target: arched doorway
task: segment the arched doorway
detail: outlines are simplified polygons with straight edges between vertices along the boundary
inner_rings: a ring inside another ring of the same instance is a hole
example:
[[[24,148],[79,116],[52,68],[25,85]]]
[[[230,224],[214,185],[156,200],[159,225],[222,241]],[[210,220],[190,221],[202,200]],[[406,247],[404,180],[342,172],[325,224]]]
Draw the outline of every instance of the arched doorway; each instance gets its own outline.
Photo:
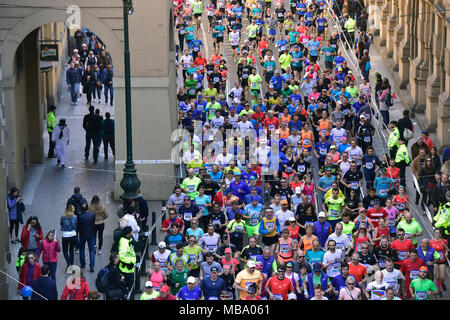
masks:
[[[23,180],[26,163],[42,163],[47,150],[44,150],[43,135],[46,131],[43,121],[47,112],[46,107],[42,102],[40,66],[39,31],[40,27],[51,23],[60,22],[64,23],[70,15],[65,10],[55,9],[37,9],[34,13],[27,16],[11,27],[2,44],[2,92],[4,101],[3,114],[5,124],[3,137],[5,148],[4,156],[6,164],[7,187],[13,185],[20,186]],[[82,26],[94,31],[108,46],[109,51],[116,61],[123,61],[122,46],[117,33],[104,21],[105,17],[99,18],[87,11],[81,9],[80,16]],[[115,71],[115,76],[121,76],[123,72],[123,65],[118,62]],[[114,15],[120,13],[122,9],[118,8]]]

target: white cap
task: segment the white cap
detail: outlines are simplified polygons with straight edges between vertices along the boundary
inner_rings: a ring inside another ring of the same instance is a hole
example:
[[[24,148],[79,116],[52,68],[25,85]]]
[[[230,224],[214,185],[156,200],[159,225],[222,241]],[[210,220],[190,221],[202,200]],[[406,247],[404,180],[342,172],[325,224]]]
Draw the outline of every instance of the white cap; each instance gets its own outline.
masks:
[[[301,193],[301,188],[300,187],[296,187],[295,189],[295,193]]]
[[[145,287],[148,288],[149,287],[153,287],[152,282],[150,281],[146,281],[145,283]]]
[[[294,222],[296,221],[295,217],[290,217],[289,220],[290,223],[291,221]]]
[[[158,247],[159,248],[166,248],[166,243],[164,241],[160,241],[162,242],[159,242]]]
[[[288,300],[297,300],[297,297],[295,293],[289,293],[287,296]]]
[[[323,212],[320,212],[318,216],[319,218],[322,217],[326,217],[326,216],[325,212],[321,211]]]
[[[187,282],[187,283],[191,283],[195,284],[195,281],[196,283],[195,277],[192,276],[188,277]]]
[[[254,261],[253,260],[249,260],[247,263],[247,268],[251,268],[256,267],[256,265]]]

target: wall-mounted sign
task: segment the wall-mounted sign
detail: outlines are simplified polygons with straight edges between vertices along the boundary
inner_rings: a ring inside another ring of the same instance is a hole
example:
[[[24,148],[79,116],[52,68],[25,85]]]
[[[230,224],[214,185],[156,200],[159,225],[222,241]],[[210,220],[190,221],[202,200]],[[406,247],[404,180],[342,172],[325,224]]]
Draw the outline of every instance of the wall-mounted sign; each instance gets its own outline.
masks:
[[[41,44],[40,47],[40,59],[44,61],[58,61],[59,59],[58,49],[58,45],[54,44]]]

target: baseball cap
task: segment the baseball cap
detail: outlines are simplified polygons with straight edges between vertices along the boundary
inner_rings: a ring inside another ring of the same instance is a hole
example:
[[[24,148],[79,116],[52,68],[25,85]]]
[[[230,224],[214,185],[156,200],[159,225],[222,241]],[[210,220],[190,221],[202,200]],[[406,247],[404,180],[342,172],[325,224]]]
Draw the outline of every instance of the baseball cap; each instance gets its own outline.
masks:
[[[247,268],[251,268],[256,267],[256,265],[254,261],[253,260],[249,260],[247,263]]]
[[[232,253],[232,252],[231,248],[226,248],[224,251],[224,253]]]
[[[257,261],[256,263],[256,267],[258,270],[263,268],[263,265],[261,261]]]
[[[324,217],[325,219],[326,216],[325,211],[324,213],[323,211],[319,213],[318,217],[321,218],[319,217]]]
[[[188,276],[187,283],[193,283],[194,284],[196,282],[195,277],[191,276],[189,278]]]
[[[360,117],[360,119],[365,119],[365,115],[363,114],[361,114]]]
[[[289,293],[287,296],[288,300],[297,300],[297,297],[295,293]]]
[[[287,267],[293,267],[293,262],[292,261],[288,261],[285,265]]]
[[[256,177],[254,176],[252,176],[248,179],[252,180],[256,180]]]
[[[336,149],[336,145],[332,145],[331,144],[330,149]]]
[[[301,188],[300,187],[296,187],[295,189],[295,193],[301,193]]]
[[[280,71],[278,70],[276,70],[275,73],[280,73]]]
[[[313,266],[313,270],[314,272],[318,272],[322,270],[322,266],[321,263],[314,263]]]
[[[256,196],[252,196],[251,199],[252,203],[254,201],[258,201],[258,198]]]
[[[239,172],[235,172],[234,175],[237,176],[241,176],[241,173]]]
[[[428,131],[426,130],[422,130],[423,135],[424,134],[428,134]]]
[[[165,293],[169,292],[170,289],[169,286],[165,285],[163,285],[160,290],[161,293]]]
[[[164,241],[160,241],[162,242],[159,242],[158,247],[159,248],[166,248],[166,243]]]
[[[213,267],[210,269],[211,273],[213,272],[217,272],[220,270],[216,267]]]
[[[153,287],[152,282],[150,281],[146,281],[145,284],[145,288],[148,288]]]
[[[342,71],[342,68],[338,68],[338,71]]]
[[[280,203],[283,204],[288,204],[288,201],[285,199],[283,199],[283,201],[282,199]]]
[[[295,217],[290,217],[289,220],[289,222],[295,222],[296,221]]]
[[[419,271],[423,271],[428,272],[428,270],[426,266],[423,266],[419,268]]]

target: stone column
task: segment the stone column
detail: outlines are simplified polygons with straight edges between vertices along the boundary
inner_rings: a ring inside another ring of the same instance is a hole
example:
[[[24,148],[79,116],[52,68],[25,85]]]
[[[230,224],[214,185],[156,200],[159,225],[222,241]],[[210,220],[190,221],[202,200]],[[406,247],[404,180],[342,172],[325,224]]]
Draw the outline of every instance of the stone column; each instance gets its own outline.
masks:
[[[381,10],[380,14],[381,24],[380,29],[380,33],[379,46],[382,47],[386,46],[387,37],[388,31],[387,21],[389,13],[390,4],[390,0],[383,0],[385,1],[381,1],[381,3],[380,10]]]
[[[443,46],[444,58],[439,67],[443,69],[442,80],[445,84],[443,88],[443,92],[439,95],[438,100],[438,115],[436,132],[438,139],[438,144],[442,150],[445,146],[450,146],[450,134],[449,130],[450,126],[450,50],[448,46]],[[443,40],[443,43],[450,43],[450,25],[448,21],[450,20],[450,11],[445,11],[446,20],[443,24],[443,27],[446,31],[446,36]]]
[[[379,3],[378,5],[379,0],[366,0],[366,6],[368,17],[368,21],[367,32],[372,34],[374,36],[379,36],[380,32],[380,8]]]
[[[436,13],[432,13],[434,16],[433,23],[431,26],[431,30],[429,47],[431,47],[431,52],[430,56],[432,65],[433,72],[427,77],[426,100],[426,119],[425,121],[429,130],[434,131],[437,124],[437,113],[436,111],[438,107],[438,96],[440,92],[441,84],[440,85],[441,77],[441,65],[442,49],[445,44],[443,41],[443,35],[444,31],[443,26],[443,22],[440,16]]]
[[[417,55],[412,62],[410,77],[410,81],[411,85],[410,92],[414,105],[413,106],[413,111],[416,112],[423,113],[425,109],[425,98],[426,80],[428,76],[428,63],[426,59],[426,36],[427,28],[425,27],[428,22],[425,14],[419,14],[417,18],[417,47],[418,45]],[[420,13],[428,10],[425,0],[420,0],[418,11]]]
[[[386,18],[386,32],[387,30],[386,39],[386,49],[383,54],[384,59],[385,58],[393,58],[394,42],[394,31],[397,25],[398,17],[398,9],[399,3],[396,1],[388,1],[387,6],[388,4],[388,10],[389,14]],[[394,72],[398,70],[398,65],[396,70],[394,66]]]
[[[399,3],[400,11],[399,9],[399,14],[404,16],[400,18],[399,22],[399,26],[394,33],[396,36],[395,41],[396,41],[394,49],[394,60],[396,59],[398,66],[399,86],[401,89],[405,89],[409,81],[410,71],[410,63],[409,59],[411,54],[410,39],[410,35],[408,34],[411,29],[411,11],[412,0],[401,0]],[[407,29],[409,32],[403,32]]]

